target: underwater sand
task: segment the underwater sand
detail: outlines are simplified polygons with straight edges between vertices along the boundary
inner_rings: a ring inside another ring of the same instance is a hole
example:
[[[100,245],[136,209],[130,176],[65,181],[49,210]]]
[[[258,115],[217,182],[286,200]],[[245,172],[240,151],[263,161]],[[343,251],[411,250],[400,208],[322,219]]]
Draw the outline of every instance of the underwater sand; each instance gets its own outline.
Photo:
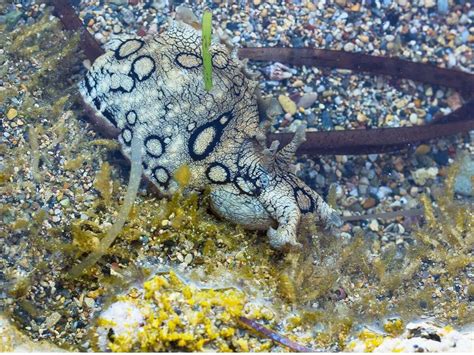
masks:
[[[25,15],[12,25],[12,7],[0,4],[0,13],[11,17],[0,23],[1,104],[0,167],[0,309],[4,315],[0,327],[1,339],[14,340],[12,325],[28,337],[70,350],[97,350],[103,345],[112,350],[185,350],[286,351],[284,347],[250,331],[237,320],[240,315],[248,317],[307,347],[331,351],[374,350],[385,338],[401,336],[411,320],[430,319],[440,327],[430,332],[443,338],[453,334],[450,327],[464,334],[458,348],[472,344],[473,308],[473,220],[472,191],[460,185],[459,178],[471,163],[473,150],[470,136],[441,139],[393,154],[362,156],[327,156],[316,158],[299,158],[300,176],[326,198],[330,184],[335,184],[334,195],[328,197],[345,215],[366,214],[424,207],[427,217],[372,219],[347,223],[338,238],[319,230],[302,231],[305,252],[285,254],[271,250],[264,235],[248,232],[219,220],[208,212],[206,198],[176,196],[170,201],[160,199],[143,185],[127,225],[105,257],[78,279],[68,278],[69,268],[97,246],[114,220],[125,192],[129,170],[114,141],[103,139],[86,124],[81,107],[74,102],[78,94],[75,84],[84,74],[83,57],[77,51],[77,38],[62,31],[56,19],[40,16],[48,9],[34,5],[16,10]],[[276,99],[280,94],[304,97],[309,82],[319,97],[306,111],[291,114],[282,108],[274,130],[293,130],[303,119],[316,129],[329,129],[422,124],[428,114],[447,111],[454,100],[452,91],[404,82],[396,85],[389,79],[347,73],[292,69],[292,77],[285,81],[262,77],[262,91]],[[121,31],[134,32],[143,24],[137,18],[154,16],[152,8],[105,2],[110,10],[83,2],[79,12],[83,19],[89,13],[95,16],[90,31],[114,33],[115,24],[121,23]],[[142,326],[155,336],[145,339],[128,334],[104,339],[99,336],[112,326],[99,316],[116,301],[131,302],[149,318]],[[457,8],[458,22],[450,24],[420,4],[414,15],[440,31],[438,25],[462,34],[462,28],[472,24],[473,10],[466,4]],[[472,33],[463,44],[453,39],[454,52],[457,68],[472,71]],[[351,3],[332,4],[333,16],[369,17],[367,8],[353,9]],[[279,5],[271,1],[265,16],[265,5],[248,5],[258,10],[255,28],[267,17],[286,18]],[[286,45],[285,39],[274,39],[262,29],[252,40],[258,43]],[[230,27],[234,34],[240,29],[244,11],[235,7]],[[427,39],[428,52],[450,48],[449,36],[444,44]],[[298,24],[277,21],[274,37]],[[128,23],[117,19],[128,14],[123,7],[132,12],[135,21]],[[449,55],[438,57],[438,64],[449,66]],[[331,48],[345,47],[342,40],[333,39]],[[402,48],[399,53],[414,61],[413,55]],[[392,5],[395,14],[402,13],[403,7]],[[401,20],[399,26],[413,23],[414,19]],[[387,17],[388,8],[383,7],[381,18]],[[96,21],[106,11],[110,18]],[[0,350],[11,350],[8,340]],[[224,6],[215,13],[226,14]],[[391,114],[392,119],[377,119]]]

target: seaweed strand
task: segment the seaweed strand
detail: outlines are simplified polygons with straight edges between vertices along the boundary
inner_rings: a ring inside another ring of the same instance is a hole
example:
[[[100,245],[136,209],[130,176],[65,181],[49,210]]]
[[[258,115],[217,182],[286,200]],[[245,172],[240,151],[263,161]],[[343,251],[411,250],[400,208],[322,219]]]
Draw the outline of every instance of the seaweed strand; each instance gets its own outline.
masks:
[[[134,201],[136,197],[141,179],[142,171],[142,154],[141,150],[142,144],[142,140],[138,138],[133,138],[131,146],[131,167],[128,187],[126,193],[123,204],[116,221],[108,231],[106,237],[101,241],[98,249],[87,256],[81,263],[74,266],[69,272],[70,277],[75,278],[79,276],[87,269],[94,265],[107,251],[123,228],[124,225],[133,206]]]
[[[212,80],[212,59],[209,50],[211,43],[212,21],[212,12],[207,11],[203,14],[202,23],[202,47],[203,67],[203,71],[205,87],[205,91],[210,91],[213,85]]]

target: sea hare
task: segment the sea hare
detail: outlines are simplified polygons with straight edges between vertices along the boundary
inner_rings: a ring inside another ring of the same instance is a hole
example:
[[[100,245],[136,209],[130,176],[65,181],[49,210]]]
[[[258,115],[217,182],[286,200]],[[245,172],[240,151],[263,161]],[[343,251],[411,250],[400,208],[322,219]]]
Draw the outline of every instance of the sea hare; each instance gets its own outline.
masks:
[[[297,230],[303,220],[328,226],[339,226],[341,221],[338,215],[322,198],[295,175],[292,163],[296,149],[305,139],[305,127],[301,126],[290,143],[278,151],[278,143],[267,148],[265,142],[265,128],[259,118],[255,91],[257,83],[246,76],[241,62],[223,45],[213,41],[209,49],[212,59],[213,87],[209,92],[204,89],[201,31],[178,21],[165,32],[156,36],[117,39],[108,45],[108,51],[97,59],[80,85],[80,91],[86,103],[110,129],[120,130],[119,140],[124,154],[131,160],[133,142],[138,141],[141,146],[141,162],[144,175],[166,195],[172,195],[180,186],[174,177],[177,170],[184,166],[189,167],[190,175],[187,189],[197,191],[210,187],[211,208],[220,216],[250,229],[267,230],[271,246],[278,249],[301,245],[297,240]]]

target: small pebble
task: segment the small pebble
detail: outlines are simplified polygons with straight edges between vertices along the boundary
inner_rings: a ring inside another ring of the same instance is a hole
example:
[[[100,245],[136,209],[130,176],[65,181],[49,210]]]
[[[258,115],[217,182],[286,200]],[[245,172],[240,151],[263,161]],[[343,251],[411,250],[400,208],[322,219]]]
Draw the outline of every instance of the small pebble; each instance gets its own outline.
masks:
[[[376,200],[374,198],[370,197],[369,197],[362,203],[362,207],[365,209],[369,209],[375,206],[376,204]]]
[[[424,155],[430,152],[431,149],[429,145],[423,144],[422,144],[418,146],[415,151],[415,154],[420,155]]]
[[[300,107],[307,108],[311,107],[317,99],[318,97],[319,96],[315,93],[307,93],[303,95],[298,102],[298,104]]]
[[[292,115],[294,115],[297,111],[297,106],[295,102],[291,100],[288,96],[282,95],[281,94],[278,98],[278,100],[284,111]]]
[[[379,224],[377,220],[375,219],[373,219],[369,224],[369,228],[370,230],[375,232],[379,231]]]
[[[15,119],[13,118],[17,117],[17,110],[13,108],[10,108],[7,113],[7,118],[10,120]]]
[[[344,51],[349,52],[350,52],[354,51],[355,47],[355,45],[354,44],[349,42],[344,45]]]

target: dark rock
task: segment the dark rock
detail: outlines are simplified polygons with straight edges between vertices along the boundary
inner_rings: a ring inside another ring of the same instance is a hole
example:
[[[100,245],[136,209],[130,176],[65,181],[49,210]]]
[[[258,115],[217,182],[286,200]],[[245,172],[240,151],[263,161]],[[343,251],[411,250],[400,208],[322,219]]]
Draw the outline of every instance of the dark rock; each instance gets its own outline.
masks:
[[[449,155],[447,150],[443,151],[438,151],[437,153],[433,154],[433,157],[437,164],[445,166],[448,165],[449,159]]]
[[[333,38],[334,38],[332,34],[328,34],[325,36],[325,40],[326,44],[330,44],[333,40]]]
[[[127,25],[131,25],[135,20],[135,16],[132,11],[126,8],[122,8],[121,11],[122,17],[122,21]]]
[[[454,187],[455,192],[467,196],[472,196],[474,192],[472,181],[472,177],[474,174],[474,160],[467,155],[463,160],[461,165],[461,169],[456,177]]]
[[[308,93],[306,93],[300,98],[298,102],[298,106],[300,106],[304,108],[308,108],[312,106],[315,102],[317,100],[318,96],[316,93],[312,92]]]
[[[360,203],[356,202],[357,203],[352,204],[348,209],[353,212],[357,212],[364,213],[364,208],[362,207]]]
[[[428,113],[434,116],[439,110],[440,110],[438,106],[431,106],[430,108],[429,106]]]
[[[326,110],[322,112],[322,115],[321,120],[323,128],[327,130],[333,129],[334,126],[331,118],[329,113]]]
[[[399,13],[394,11],[390,11],[389,13],[388,11],[386,18],[388,22],[389,22],[391,26],[396,26],[399,20],[400,15]]]
[[[376,199],[372,197],[368,197],[367,200],[366,198],[362,204],[362,206],[364,209],[368,209],[373,207],[377,204],[377,200]]]
[[[239,23],[233,22],[229,22],[228,24],[227,22],[226,28],[231,31],[235,31],[239,30],[240,26],[239,27]]]
[[[368,231],[364,234],[364,238],[367,242],[372,243],[375,241],[377,241],[379,238],[377,234],[373,232],[369,231]]]
[[[81,0],[69,0],[70,3],[73,7],[78,8],[79,8],[79,6],[81,2]]]
[[[447,14],[449,11],[449,7],[448,0],[438,0],[437,3],[437,8],[439,13],[442,14]]]
[[[417,41],[417,35],[418,34],[409,32],[405,34],[401,34],[400,39],[401,37],[402,42],[408,42],[413,41],[411,40]]]
[[[306,115],[306,120],[308,124],[309,127],[313,127],[315,126],[317,122],[317,118],[315,114],[312,112],[310,112],[310,113]]]
[[[344,177],[349,178],[353,177],[355,174],[355,164],[351,161],[349,161],[345,163],[342,170],[342,173]]]

